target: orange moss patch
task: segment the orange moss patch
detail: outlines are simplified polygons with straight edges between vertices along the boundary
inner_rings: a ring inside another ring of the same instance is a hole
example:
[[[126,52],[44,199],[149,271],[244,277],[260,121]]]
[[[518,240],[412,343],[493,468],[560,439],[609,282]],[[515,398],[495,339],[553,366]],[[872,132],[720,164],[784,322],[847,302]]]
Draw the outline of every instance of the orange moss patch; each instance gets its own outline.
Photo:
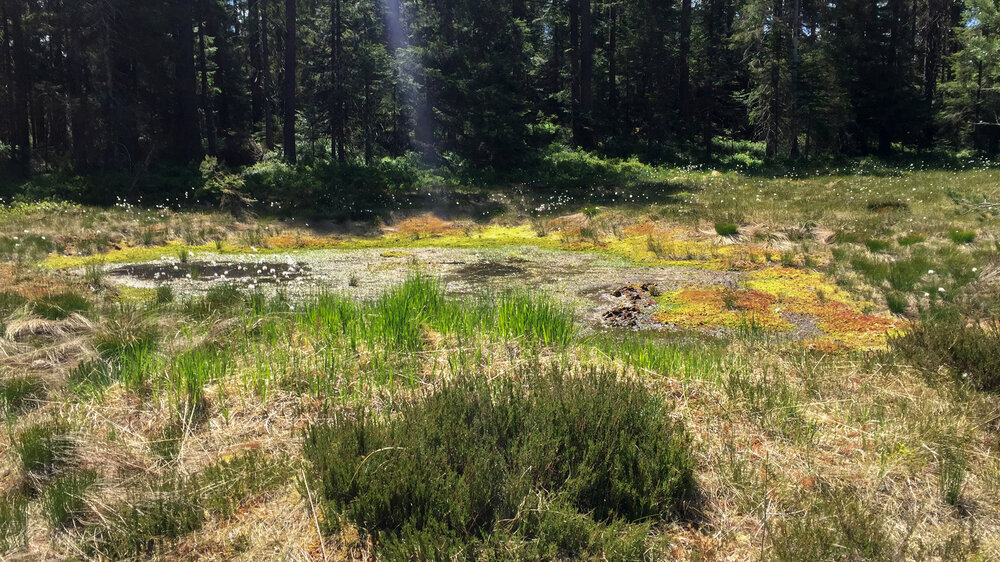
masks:
[[[414,234],[429,235],[440,235],[450,233],[457,230],[453,222],[443,220],[431,215],[423,215],[412,217],[398,222],[392,226],[382,229],[387,233],[394,233],[400,235],[410,235]]]
[[[773,331],[786,331],[792,328],[791,324],[776,314],[772,308],[775,301],[773,296],[758,291],[725,289],[717,287],[708,288],[691,288],[668,292],[657,300],[664,309],[654,315],[654,319],[660,322],[688,328],[737,327],[751,320],[756,324]]]
[[[773,267],[748,273],[741,289],[728,289],[720,287],[691,288],[666,293],[658,300],[663,309],[654,315],[655,320],[668,324],[690,328],[736,328],[750,320],[767,330],[778,332],[791,330],[794,325],[781,314],[795,314],[814,318],[822,335],[804,343],[811,348],[832,352],[849,349],[881,347],[885,345],[887,335],[902,328],[900,322],[893,318],[868,313],[867,309],[874,305],[856,299],[835,285],[820,272],[782,267]]]
[[[71,289],[71,285],[63,281],[44,275],[39,275],[37,271],[33,271],[30,275],[23,274],[11,265],[0,264],[0,291],[12,291],[28,299],[37,299],[52,293],[64,292]]]

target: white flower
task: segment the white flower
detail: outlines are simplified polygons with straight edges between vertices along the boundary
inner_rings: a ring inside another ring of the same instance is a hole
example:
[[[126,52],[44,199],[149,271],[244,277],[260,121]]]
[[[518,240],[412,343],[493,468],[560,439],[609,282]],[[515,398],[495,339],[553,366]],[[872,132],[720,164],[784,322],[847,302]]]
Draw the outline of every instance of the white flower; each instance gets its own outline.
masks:
[[[942,287],[939,287],[938,290],[939,293],[944,293],[945,291],[946,290]]]
[[[928,269],[928,274],[934,275],[933,274],[936,272],[932,269],[930,269],[929,271]]]

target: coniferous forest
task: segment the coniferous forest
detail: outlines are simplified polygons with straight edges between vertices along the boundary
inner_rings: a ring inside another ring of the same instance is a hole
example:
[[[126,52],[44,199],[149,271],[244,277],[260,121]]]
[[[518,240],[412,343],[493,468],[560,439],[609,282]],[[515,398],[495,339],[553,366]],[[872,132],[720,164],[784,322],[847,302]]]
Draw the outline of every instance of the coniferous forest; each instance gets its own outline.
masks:
[[[166,163],[188,163],[215,154],[231,165],[250,164],[272,149],[290,163],[301,157],[364,162],[416,153],[423,163],[500,170],[528,166],[534,156],[555,143],[617,156],[637,154],[657,161],[677,156],[709,161],[723,140],[763,142],[766,157],[799,158],[821,155],[885,155],[906,150],[995,148],[1000,110],[1000,14],[993,0],[911,0],[820,2],[813,0],[502,0],[295,0],[85,0],[3,0],[0,63],[0,147],[6,168],[22,173],[60,170],[76,174],[143,170]]]

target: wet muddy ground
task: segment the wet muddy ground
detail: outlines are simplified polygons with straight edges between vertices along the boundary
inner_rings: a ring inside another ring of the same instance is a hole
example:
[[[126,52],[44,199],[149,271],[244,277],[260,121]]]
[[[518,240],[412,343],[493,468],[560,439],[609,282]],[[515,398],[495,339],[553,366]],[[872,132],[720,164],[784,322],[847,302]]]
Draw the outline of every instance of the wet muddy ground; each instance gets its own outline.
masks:
[[[427,248],[298,251],[293,254],[243,255],[224,255],[202,254],[186,263],[169,258],[147,263],[109,267],[107,273],[114,282],[138,288],[153,288],[168,282],[177,294],[197,294],[218,283],[234,283],[249,289],[283,292],[290,297],[306,296],[326,291],[336,291],[362,298],[371,298],[416,273],[439,277],[451,293],[468,294],[515,289],[541,291],[573,307],[581,323],[589,328],[658,329],[670,328],[654,321],[651,317],[657,306],[655,299],[660,293],[687,287],[716,286],[737,287],[742,273],[679,267],[639,267],[595,254],[525,248],[479,250],[467,249]],[[803,321],[803,336],[814,330]]]

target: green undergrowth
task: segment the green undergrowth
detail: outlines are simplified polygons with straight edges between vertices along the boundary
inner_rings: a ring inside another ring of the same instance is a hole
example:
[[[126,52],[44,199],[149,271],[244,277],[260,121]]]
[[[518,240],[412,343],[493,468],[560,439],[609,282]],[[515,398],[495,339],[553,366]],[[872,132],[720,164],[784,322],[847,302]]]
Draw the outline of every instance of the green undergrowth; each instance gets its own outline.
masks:
[[[637,383],[620,381],[613,372],[588,371],[574,376],[554,366],[546,372],[536,365],[491,383],[476,375],[455,379],[430,395],[401,404],[391,416],[367,411],[311,427],[302,450],[311,467],[309,475],[328,533],[346,520],[373,538],[382,557],[389,560],[458,556],[470,558],[503,554],[507,548],[515,548],[517,557],[532,558],[592,557],[631,558],[642,556],[645,535],[653,523],[684,516],[695,487],[690,441],[682,424],[671,420],[668,407]]]

